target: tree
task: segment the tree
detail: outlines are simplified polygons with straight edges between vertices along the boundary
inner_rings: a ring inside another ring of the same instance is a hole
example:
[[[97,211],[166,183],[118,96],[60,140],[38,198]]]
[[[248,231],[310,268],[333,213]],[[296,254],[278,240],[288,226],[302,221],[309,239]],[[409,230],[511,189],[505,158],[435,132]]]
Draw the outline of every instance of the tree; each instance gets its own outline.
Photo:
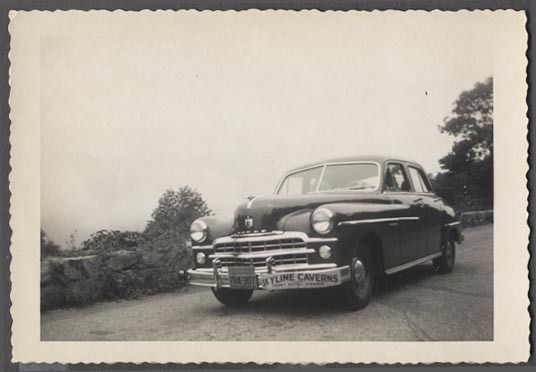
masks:
[[[439,174],[434,178],[434,184],[439,194],[454,203],[461,209],[473,209],[492,208],[493,204],[493,81],[491,77],[482,82],[476,83],[473,89],[462,92],[454,104],[452,115],[445,118],[444,124],[438,128],[442,133],[446,133],[455,137],[455,142],[450,153],[439,161],[442,169],[446,171]]]
[[[148,223],[143,234],[150,239],[163,234],[177,234],[180,236],[187,236],[189,232],[189,227],[194,220],[202,216],[208,215],[212,212],[208,207],[201,194],[187,186],[185,186],[176,191],[169,189],[165,191],[159,200],[158,205],[151,215],[152,219]]]
[[[92,254],[104,251],[108,252],[132,249],[143,243],[143,238],[139,232],[112,230],[100,230],[93,234],[81,244],[81,251],[91,251]]]
[[[61,250],[60,246],[55,243],[47,237],[46,233],[41,229],[40,231],[41,251],[41,259],[43,259],[49,256],[57,256],[61,254]]]

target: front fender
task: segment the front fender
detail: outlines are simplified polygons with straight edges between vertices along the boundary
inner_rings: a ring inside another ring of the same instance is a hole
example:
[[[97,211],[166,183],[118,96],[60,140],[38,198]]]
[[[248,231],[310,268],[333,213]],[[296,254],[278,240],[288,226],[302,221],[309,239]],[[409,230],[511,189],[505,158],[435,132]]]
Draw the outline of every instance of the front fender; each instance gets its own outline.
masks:
[[[231,235],[233,232],[234,217],[231,215],[223,215],[221,216],[206,216],[199,219],[203,220],[207,224],[208,228],[208,236],[205,242],[201,243],[204,245],[211,244],[212,241],[220,237]]]

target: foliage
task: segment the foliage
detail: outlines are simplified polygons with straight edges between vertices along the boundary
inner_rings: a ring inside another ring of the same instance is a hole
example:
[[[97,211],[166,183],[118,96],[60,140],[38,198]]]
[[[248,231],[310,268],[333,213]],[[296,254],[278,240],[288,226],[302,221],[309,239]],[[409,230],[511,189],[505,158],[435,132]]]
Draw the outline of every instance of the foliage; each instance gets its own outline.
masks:
[[[158,205],[151,215],[152,219],[148,223],[143,235],[149,240],[164,234],[177,234],[184,237],[188,236],[189,228],[192,222],[199,217],[209,215],[211,211],[203,199],[201,194],[187,186],[183,186],[177,191],[167,189],[158,202]]]
[[[92,235],[82,243],[82,251],[85,251],[84,254],[92,254],[103,251],[110,251],[127,250],[137,246],[142,243],[143,239],[142,235],[138,232],[134,232],[126,231],[124,232],[116,230],[100,230]]]
[[[41,255],[41,259],[44,259],[45,257],[52,256],[57,256],[61,254],[61,250],[60,246],[55,243],[47,237],[46,233],[41,229],[40,233]]]
[[[185,277],[182,273],[192,265],[191,249],[188,243],[189,226],[196,218],[211,213],[200,194],[188,187],[182,187],[178,191],[168,190],[161,197],[149,223],[143,233],[113,230],[101,230],[93,234],[81,244],[81,248],[63,252],[62,257],[50,257],[41,261],[41,310],[45,311],[54,308],[80,305],[102,300],[122,298],[131,298],[181,288],[185,283]]]
[[[439,127],[441,132],[454,136],[456,139],[451,151],[448,155],[440,159],[441,168],[446,171],[437,175],[432,180],[437,193],[455,205],[459,210],[482,209],[491,209],[493,205],[493,79],[490,77],[483,82],[476,83],[473,89],[462,92],[454,104],[452,115],[444,119],[444,125]]]
[[[69,238],[65,241],[65,245],[67,248],[67,250],[73,251],[78,249],[77,242],[77,235],[78,233],[76,229],[74,232],[70,234]]]

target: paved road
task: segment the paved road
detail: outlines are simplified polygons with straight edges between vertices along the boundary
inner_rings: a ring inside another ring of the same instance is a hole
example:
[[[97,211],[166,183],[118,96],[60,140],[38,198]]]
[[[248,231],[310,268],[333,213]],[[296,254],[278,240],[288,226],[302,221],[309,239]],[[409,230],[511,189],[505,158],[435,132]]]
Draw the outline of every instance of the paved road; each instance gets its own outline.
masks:
[[[493,272],[492,225],[465,230],[466,242],[458,247],[456,268],[453,273],[445,275],[434,274],[431,263],[420,265],[388,280],[375,295],[367,308],[357,312],[346,311],[337,291],[332,289],[320,290],[271,292],[257,291],[248,306],[238,310],[224,307],[214,299],[209,289],[191,287],[176,292],[151,296],[135,300],[102,303],[81,308],[50,311],[42,315],[41,332],[42,340],[249,340],[261,341],[282,340],[290,341],[355,340],[371,341],[376,340],[493,340]]]

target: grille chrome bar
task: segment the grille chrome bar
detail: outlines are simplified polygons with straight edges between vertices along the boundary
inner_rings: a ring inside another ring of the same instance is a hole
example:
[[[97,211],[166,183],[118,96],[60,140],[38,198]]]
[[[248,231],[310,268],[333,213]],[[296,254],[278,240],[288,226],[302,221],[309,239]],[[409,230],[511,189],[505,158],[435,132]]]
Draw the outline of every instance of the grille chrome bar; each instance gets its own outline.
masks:
[[[234,250],[238,247],[241,248],[246,248],[250,250],[265,250],[268,248],[295,248],[306,245],[303,241],[293,241],[291,242],[272,243],[264,244],[246,244],[242,243],[238,244],[231,244],[223,243],[225,244],[220,244],[215,248],[219,251],[223,251]]]
[[[259,242],[267,241],[293,239],[302,239],[304,244],[336,243],[339,240],[335,237],[308,237],[307,234],[299,232],[285,232],[275,231],[277,232],[236,235],[227,236],[215,239],[212,244],[192,246],[192,250],[211,250],[224,244],[234,246],[235,243]]]
[[[250,234],[227,236],[218,238],[213,241],[213,246],[218,246],[218,245],[227,243],[234,244],[244,242],[250,242],[252,243],[269,241],[271,242],[279,240],[298,239],[304,242],[308,239],[307,234],[300,232],[286,232],[284,233],[279,232],[275,233],[266,233],[261,235],[257,234]]]
[[[293,255],[314,253],[316,251],[311,248],[295,248],[297,249],[275,250],[271,250],[256,252],[238,254],[224,253],[215,253],[210,255],[209,258],[238,258],[242,259],[263,258],[267,258],[271,256],[280,256]]]
[[[252,266],[256,268],[267,268],[266,260],[262,259],[248,259],[226,258],[218,258],[222,268],[226,267],[237,266]],[[271,266],[275,267],[292,265],[290,266],[307,264],[307,255],[294,255],[290,257],[286,256],[275,257],[271,256]]]

